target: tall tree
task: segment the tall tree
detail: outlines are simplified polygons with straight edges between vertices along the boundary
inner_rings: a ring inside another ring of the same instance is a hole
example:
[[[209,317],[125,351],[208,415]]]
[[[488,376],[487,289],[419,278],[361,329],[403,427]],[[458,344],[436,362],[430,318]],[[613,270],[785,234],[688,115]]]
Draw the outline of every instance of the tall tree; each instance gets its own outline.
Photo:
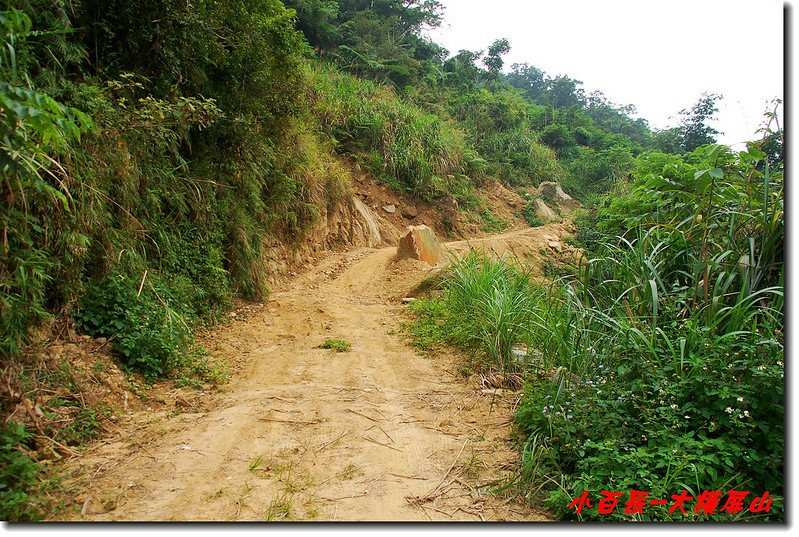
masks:
[[[413,84],[425,75],[430,63],[441,64],[446,53],[443,49],[422,35],[422,31],[440,25],[444,6],[436,0],[283,0],[287,6],[295,9],[297,14],[297,26],[305,35],[308,41],[321,54],[328,52],[338,58],[340,65],[359,75],[401,87]]]
[[[341,28],[337,21],[339,14],[339,2],[335,0],[284,0],[285,5],[296,10],[297,16],[297,28],[304,33],[309,43],[321,53],[338,45],[343,38]]]
[[[718,111],[717,102],[723,98],[722,94],[709,93],[705,92],[690,109],[684,109],[679,112],[682,117],[681,124],[681,133],[682,139],[681,144],[683,151],[690,152],[703,145],[715,143],[717,135],[723,134],[708,124],[711,121],[715,120],[715,116]]]
[[[506,78],[511,85],[523,91],[529,99],[542,103],[542,96],[546,93],[548,86],[547,78],[543,71],[526,63],[520,64],[516,63],[511,66],[511,71]]]
[[[585,101],[585,93],[581,86],[583,82],[571,78],[567,76],[561,75],[549,80],[549,94],[552,106],[558,108],[575,105],[583,105]]]
[[[489,47],[488,52],[483,61],[484,65],[488,68],[489,72],[496,77],[501,70],[504,64],[502,57],[510,51],[510,45],[508,39],[502,38],[494,41]]]

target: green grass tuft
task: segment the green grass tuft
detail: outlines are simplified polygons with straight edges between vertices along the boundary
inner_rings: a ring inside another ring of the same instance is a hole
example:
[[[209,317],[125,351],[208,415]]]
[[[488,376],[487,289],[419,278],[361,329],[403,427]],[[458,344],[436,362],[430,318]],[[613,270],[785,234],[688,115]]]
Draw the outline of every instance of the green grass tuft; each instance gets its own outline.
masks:
[[[325,349],[329,349],[333,350],[338,353],[347,352],[351,352],[351,344],[347,340],[341,339],[331,338],[327,338],[320,346],[320,348]]]

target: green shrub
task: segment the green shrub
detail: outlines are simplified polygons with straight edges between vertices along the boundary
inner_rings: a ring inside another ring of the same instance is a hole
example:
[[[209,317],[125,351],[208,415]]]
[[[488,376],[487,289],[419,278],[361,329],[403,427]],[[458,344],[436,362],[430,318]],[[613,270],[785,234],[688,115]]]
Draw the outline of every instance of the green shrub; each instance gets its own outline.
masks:
[[[26,455],[22,450],[32,436],[24,430],[23,426],[10,421],[0,428],[0,520],[9,521],[24,521],[37,520],[42,517],[31,504],[29,493],[30,489],[37,484],[40,470],[37,464]]]
[[[479,215],[482,222],[480,227],[483,232],[490,233],[497,233],[507,229],[508,225],[505,221],[493,215],[493,213],[489,210],[484,210]]]
[[[589,208],[577,211],[573,216],[572,220],[577,229],[574,239],[576,245],[590,252],[602,247],[603,244],[613,241],[614,236],[605,231],[599,229],[599,225],[596,208]]]
[[[535,203],[531,199],[525,206],[522,211],[522,214],[526,222],[532,227],[538,227],[544,225],[537,215],[535,211]]]
[[[230,372],[228,365],[224,362],[220,364],[214,364],[210,362],[207,351],[202,347],[197,346],[191,349],[180,372],[175,381],[178,386],[198,388],[202,388],[206,385],[216,386],[225,384],[229,380]]]
[[[23,12],[12,8],[0,11],[0,108],[3,112],[0,128],[0,167],[3,181],[0,185],[0,226],[3,230],[3,245],[0,249],[0,355],[16,354],[27,339],[29,329],[48,316],[45,304],[47,290],[59,261],[49,256],[44,244],[48,239],[47,227],[51,217],[57,222],[70,212],[70,193],[65,184],[65,178],[52,163],[67,152],[70,145],[79,143],[82,134],[93,126],[91,119],[81,111],[58,102],[45,92],[33,86],[24,67],[29,64],[33,37],[31,18]]]
[[[486,87],[465,91],[463,87],[447,95],[452,115],[459,120],[469,134],[475,148],[482,158],[483,174],[495,177],[510,185],[526,185],[543,181],[557,181],[564,175],[553,151],[541,143],[533,129],[529,104],[516,92],[497,87],[490,91]]]
[[[676,371],[666,361],[667,347],[651,353],[617,344],[612,347],[616,353],[625,353],[607,366],[598,363],[593,376],[531,380],[515,418],[527,436],[540,439],[537,474],[529,476],[527,487],[549,478],[560,481],[561,487],[543,487],[550,493],[534,495],[567,519],[576,516],[567,507],[571,499],[588,490],[596,499],[602,489],[627,492],[631,489],[650,491],[653,498],[667,498],[687,488],[695,498],[702,490],[749,490],[761,494],[767,490],[776,498],[771,518],[780,518],[782,512],[784,419],[780,346],[774,345],[773,350],[741,352],[731,362],[728,358],[731,348],[723,345],[724,338],[712,338],[703,345],[702,363],[688,371]],[[648,520],[685,520],[681,512],[673,516],[655,509]],[[580,518],[605,518],[590,510]],[[594,347],[593,353],[610,354],[606,349]],[[718,515],[715,520],[729,520],[729,515]],[[617,519],[629,518],[621,512],[615,513]],[[682,331],[688,338],[696,334]]]
[[[159,277],[148,275],[138,281],[124,274],[115,272],[110,274],[98,283],[89,284],[76,312],[72,315],[83,330],[95,337],[115,338],[113,348],[120,354],[124,363],[132,369],[140,372],[149,378],[169,375],[182,364],[189,350],[191,332],[187,321],[191,312],[186,306],[170,299],[171,290],[165,287]]]
[[[641,203],[619,202],[599,211],[618,220],[637,223],[625,238],[593,245],[594,256],[575,278],[566,279],[551,292],[538,297],[530,338],[552,367],[561,367],[564,374],[530,380],[516,417],[532,451],[522,457],[529,468],[521,470],[526,491],[568,518],[576,514],[565,506],[583,492],[643,490],[665,499],[686,489],[695,497],[704,490],[749,490],[758,496],[767,490],[775,500],[770,513],[757,516],[781,520],[784,508],[784,417],[783,276],[778,244],[782,243],[782,190],[780,177],[752,171],[759,154],[752,150],[732,160],[722,151],[704,149],[697,168],[665,167],[642,175],[634,194]],[[653,508],[646,516],[647,520],[730,519],[728,514],[685,516]],[[594,510],[582,512],[579,518],[603,518]],[[653,203],[659,209],[654,213],[642,212]],[[621,509],[614,514],[617,519],[627,518]],[[543,481],[559,486],[532,486]],[[677,173],[667,180],[660,172]]]
[[[652,498],[668,499],[686,489],[693,498],[705,491],[749,490],[753,498],[768,491],[773,498],[771,513],[742,513],[738,518],[784,518],[784,354],[783,331],[784,282],[781,246],[783,239],[782,176],[756,167],[764,156],[752,149],[731,157],[722,149],[704,149],[693,156],[699,162],[669,179],[655,171],[642,174],[630,195],[641,202],[615,202],[598,210],[605,223],[628,222],[634,227],[612,241],[594,238],[588,263],[546,287],[533,287],[521,271],[502,261],[492,261],[473,254],[454,265],[444,281],[441,299],[415,307],[421,317],[411,331],[423,340],[440,339],[484,355],[495,365],[509,363],[512,345],[522,343],[542,357],[536,369],[527,372],[525,393],[515,415],[522,439],[521,466],[512,487],[532,501],[543,502],[564,518],[631,520],[731,520],[729,513],[683,515],[653,506],[642,515],[627,516],[620,508],[609,518],[589,508],[577,516],[569,503],[587,491],[596,503],[603,489],[627,494],[632,489],[650,492]],[[651,204],[659,209],[653,214],[643,212]]]
[[[568,129],[565,125],[553,123],[544,128],[540,136],[541,141],[555,151],[561,151],[575,143]]]
[[[562,162],[567,172],[562,183],[564,188],[577,197],[583,200],[593,194],[604,194],[610,191],[616,183],[626,178],[633,166],[633,159],[630,149],[625,146],[614,146],[607,149],[596,150],[592,148],[582,147],[578,149],[573,157]]]
[[[224,268],[224,260],[219,237],[202,237],[194,232],[164,240],[161,264],[161,269],[165,275],[165,279],[170,281],[171,294],[180,299],[191,312],[191,315],[203,319],[214,320],[219,318],[220,313],[228,309],[232,304],[230,298],[231,294],[227,272]]]

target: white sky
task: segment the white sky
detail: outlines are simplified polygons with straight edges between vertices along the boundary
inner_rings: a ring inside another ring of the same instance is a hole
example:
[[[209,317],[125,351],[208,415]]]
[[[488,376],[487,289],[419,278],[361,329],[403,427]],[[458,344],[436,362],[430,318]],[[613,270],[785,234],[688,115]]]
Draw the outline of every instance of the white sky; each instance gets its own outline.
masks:
[[[775,97],[783,98],[783,3],[777,0],[538,0],[441,0],[446,7],[443,26],[430,32],[431,38],[454,54],[462,49],[485,50],[495,39],[507,37],[512,49],[505,59],[505,71],[513,64],[527,62],[553,76],[564,74],[581,81],[587,92],[598,89],[616,104],[635,104],[639,116],[647,119],[652,127],[664,128],[676,125],[679,110],[692,106],[704,91],[724,94],[717,122],[712,125],[723,133],[718,141],[731,145],[755,138],[755,132],[761,125],[766,103]]]

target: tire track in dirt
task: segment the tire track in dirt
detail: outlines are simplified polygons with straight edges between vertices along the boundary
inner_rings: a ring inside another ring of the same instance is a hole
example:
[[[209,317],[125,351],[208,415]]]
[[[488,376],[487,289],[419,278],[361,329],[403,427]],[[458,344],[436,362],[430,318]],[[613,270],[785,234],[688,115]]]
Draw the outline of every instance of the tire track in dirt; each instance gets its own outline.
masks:
[[[215,353],[229,359],[236,371],[222,392],[206,396],[203,412],[166,413],[142,412],[129,414],[121,425],[123,440],[102,444],[68,466],[84,482],[84,515],[76,517],[92,521],[363,520],[546,520],[547,516],[489,494],[487,484],[508,474],[518,456],[510,440],[510,418],[517,394],[484,393],[474,379],[466,380],[457,373],[458,359],[449,355],[421,356],[402,333],[401,323],[411,317],[400,299],[429,273],[429,266],[412,260],[394,261],[394,248],[334,254],[272,295],[266,308],[252,317],[214,332]],[[486,240],[452,243],[449,249],[458,256],[475,244],[501,245],[500,250],[537,249],[553,235],[564,236],[563,228],[546,227],[508,233]],[[317,348],[327,337],[343,338],[352,343],[352,351],[343,353]]]

